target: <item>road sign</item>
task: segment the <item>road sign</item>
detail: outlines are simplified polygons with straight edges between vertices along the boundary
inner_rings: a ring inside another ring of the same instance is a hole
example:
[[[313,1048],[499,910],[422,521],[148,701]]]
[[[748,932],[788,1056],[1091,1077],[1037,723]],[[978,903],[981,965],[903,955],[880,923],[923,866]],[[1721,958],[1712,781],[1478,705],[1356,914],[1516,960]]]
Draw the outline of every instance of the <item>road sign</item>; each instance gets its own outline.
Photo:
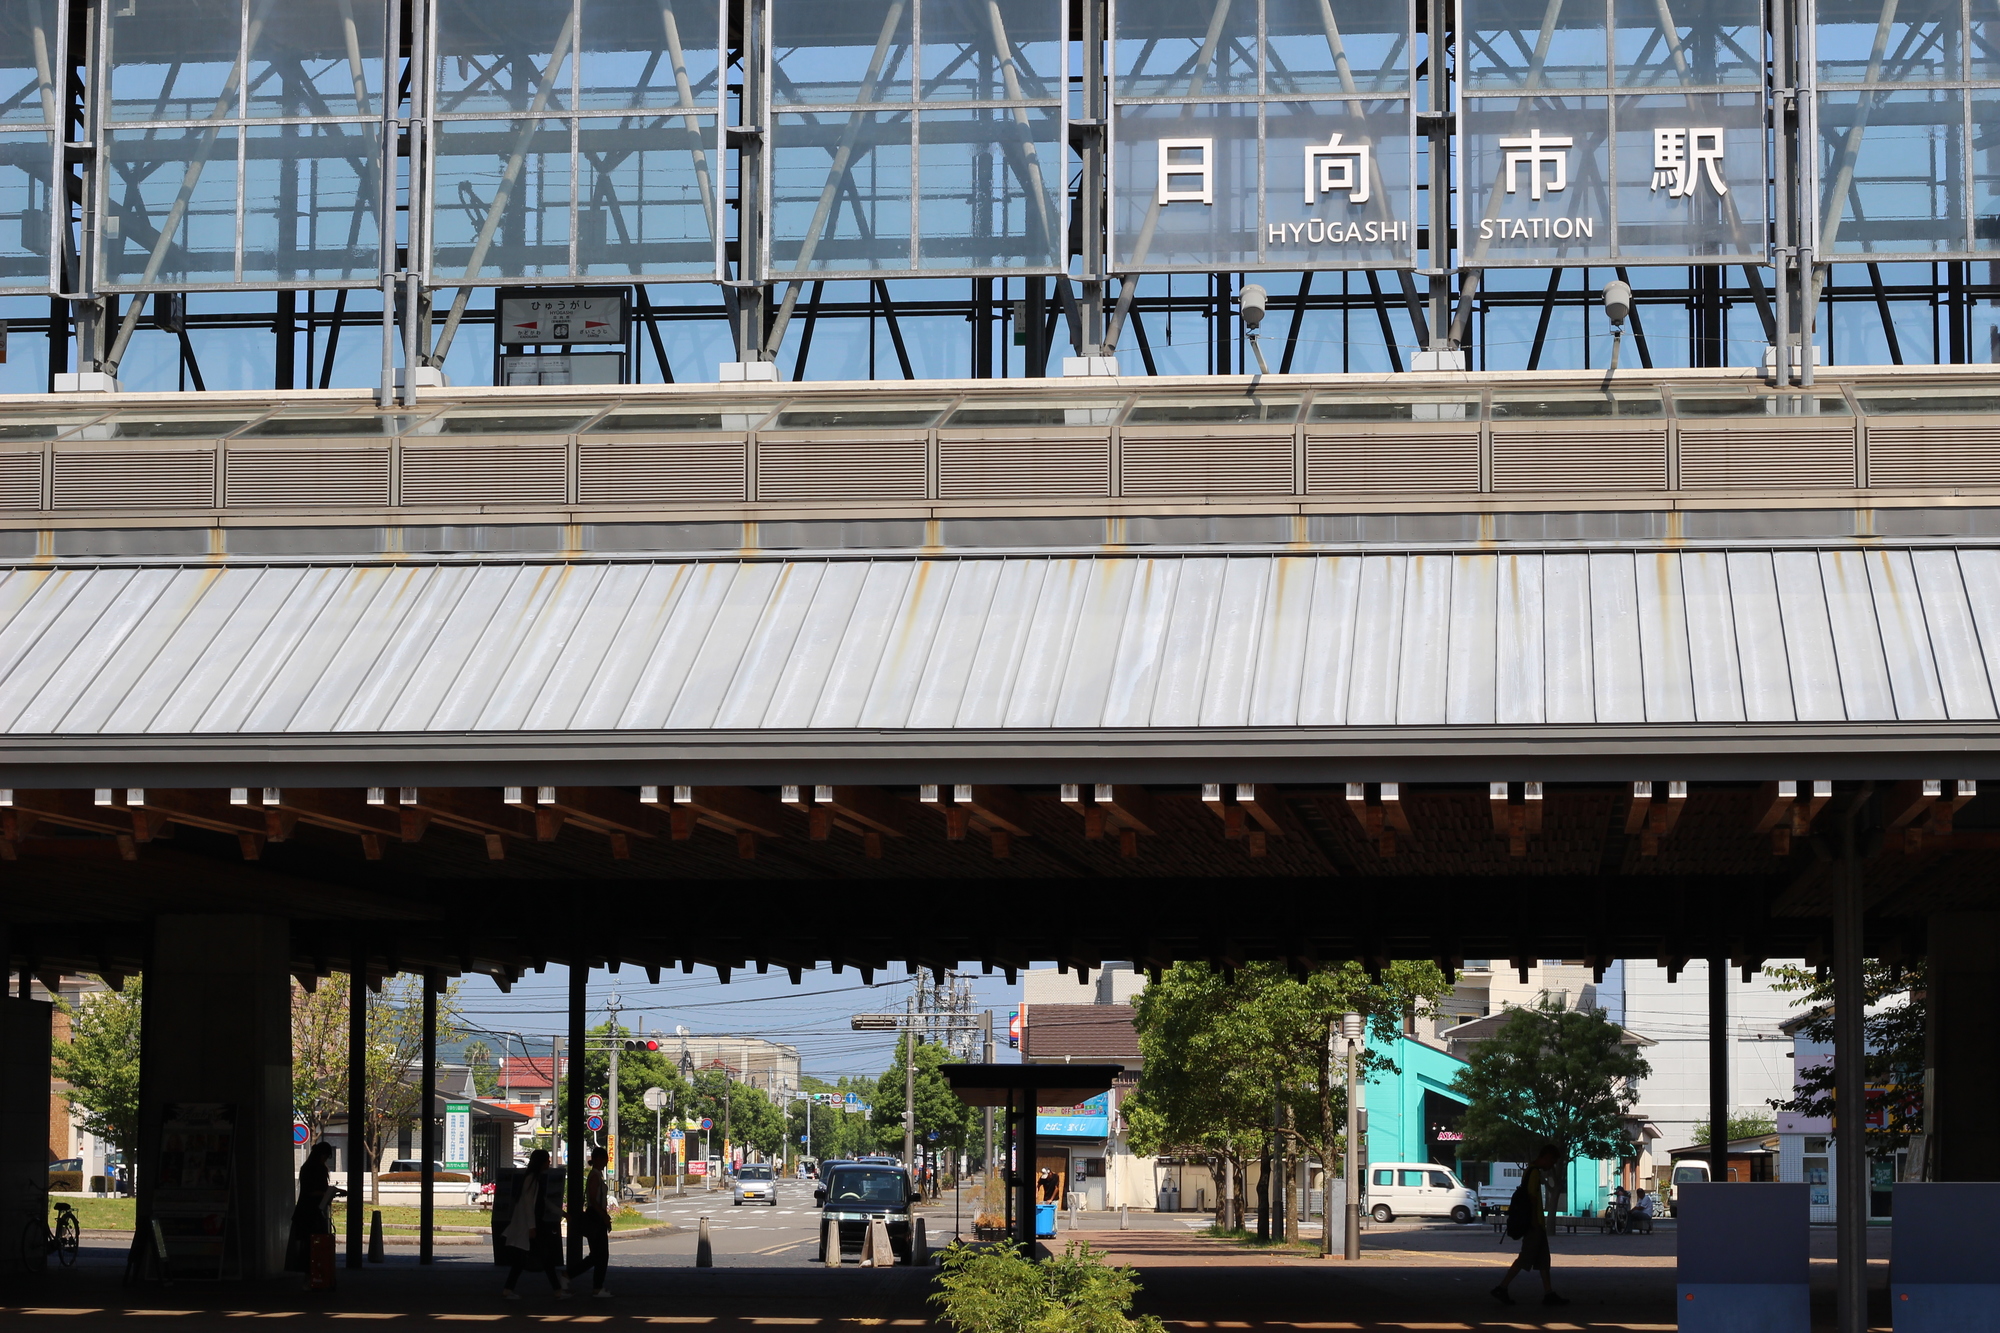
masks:
[[[658,1087],[649,1087],[643,1095],[643,1102],[647,1109],[660,1110],[664,1109],[668,1103],[668,1095],[665,1090]]]
[[[845,1102],[850,1106],[858,1104],[859,1100],[858,1093],[850,1092],[845,1095]]]
[[[707,1117],[701,1117],[699,1124],[699,1128],[706,1131],[713,1129],[713,1122],[711,1118]]]
[[[305,1146],[310,1140],[311,1134],[310,1127],[303,1123],[295,1123],[292,1132],[294,1146]]]
[[[670,1132],[669,1137],[672,1141],[679,1142],[685,1140],[685,1132],[679,1129],[675,1129]]]
[[[604,1107],[604,1099],[602,1095],[592,1093],[586,1097],[586,1110],[593,1112],[601,1111]]]
[[[593,1132],[601,1131],[604,1126],[604,1120],[602,1116],[593,1115],[586,1118],[586,1125],[587,1129]]]

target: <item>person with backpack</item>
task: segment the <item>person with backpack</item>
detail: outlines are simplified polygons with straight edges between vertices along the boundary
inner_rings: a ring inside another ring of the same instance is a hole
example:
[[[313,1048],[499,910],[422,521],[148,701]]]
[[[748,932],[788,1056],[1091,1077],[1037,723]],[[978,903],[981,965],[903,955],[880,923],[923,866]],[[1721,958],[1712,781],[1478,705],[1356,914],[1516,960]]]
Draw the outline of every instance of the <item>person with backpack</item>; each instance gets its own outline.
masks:
[[[1546,1216],[1543,1207],[1545,1175],[1557,1162],[1558,1150],[1555,1144],[1543,1144],[1510,1200],[1507,1219],[1507,1236],[1522,1241],[1522,1250],[1491,1294],[1503,1304],[1514,1304],[1508,1286],[1524,1268],[1538,1271],[1544,1290],[1543,1304],[1552,1307],[1571,1303],[1553,1289]]]

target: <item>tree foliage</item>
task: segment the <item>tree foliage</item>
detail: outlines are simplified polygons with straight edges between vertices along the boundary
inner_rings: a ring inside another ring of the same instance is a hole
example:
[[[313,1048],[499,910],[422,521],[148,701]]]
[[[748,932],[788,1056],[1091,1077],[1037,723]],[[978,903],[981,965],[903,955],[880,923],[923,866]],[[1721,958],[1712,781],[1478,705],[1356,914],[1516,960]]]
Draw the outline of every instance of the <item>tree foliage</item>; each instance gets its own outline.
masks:
[[[74,1004],[58,999],[57,1006],[69,1019],[69,1039],[53,1042],[52,1074],[70,1085],[66,1098],[80,1113],[80,1126],[92,1136],[116,1147],[129,1162],[136,1151],[139,1128],[141,978],[128,978],[122,990],[87,994]]]
[[[1625,1131],[1623,1118],[1638,1101],[1638,1083],[1651,1072],[1648,1063],[1601,1010],[1570,1010],[1546,998],[1535,1006],[1514,1009],[1492,1038],[1475,1045],[1453,1088],[1468,1104],[1460,1125],[1465,1156],[1480,1161],[1530,1161],[1542,1144],[1555,1144],[1559,1164],[1576,1158],[1615,1159],[1631,1156],[1635,1147]]]
[[[1885,1156],[1906,1145],[1911,1135],[1923,1132],[1923,1093],[1928,1015],[1924,964],[1894,965],[1878,960],[1865,960],[1862,981],[1865,1085],[1870,1089],[1885,1089],[1889,1114],[1865,1131],[1870,1156]],[[1812,1010],[1798,1033],[1807,1041],[1830,1045],[1834,1039],[1834,982],[1830,973],[1822,979],[1814,970],[1792,966],[1771,966],[1766,971],[1774,990],[1795,995]],[[1793,1097],[1770,1101],[1771,1108],[1816,1118],[1834,1117],[1834,1069],[1830,1058],[1823,1061],[1799,1061]]]
[[[492,1099],[500,1094],[500,1084],[491,1048],[483,1041],[473,1041],[464,1047],[461,1054],[468,1067],[474,1096],[483,1099]]]
[[[653,1143],[656,1120],[655,1113],[643,1104],[647,1088],[657,1086],[668,1093],[676,1112],[689,1105],[689,1088],[680,1075],[674,1056],[667,1051],[619,1051],[619,1129],[623,1147],[628,1150]],[[608,1021],[591,1030],[581,1068],[584,1092],[609,1096],[609,1051],[604,1042],[608,1037],[621,1041],[634,1035],[621,1025],[614,1031]],[[658,1123],[663,1133],[672,1126],[668,1113],[662,1113]],[[602,1135],[593,1136],[594,1143],[603,1143]]]
[[[819,1160],[853,1159],[875,1151],[880,1137],[868,1114],[844,1111],[844,1095],[854,1091],[865,1103],[873,1098],[877,1080],[842,1076],[835,1084],[806,1074],[801,1080],[803,1093],[831,1093],[843,1099],[840,1103],[814,1103],[810,1114],[811,1154]],[[807,1129],[806,1103],[803,1097],[794,1099],[786,1109],[788,1143],[804,1152]],[[896,1143],[900,1148],[900,1124],[896,1130]]]
[[[1775,1120],[1770,1116],[1759,1113],[1746,1113],[1730,1116],[1726,1123],[1726,1143],[1772,1134],[1776,1127]],[[1698,1145],[1707,1145],[1711,1138],[1711,1124],[1705,1118],[1693,1127],[1693,1142]]]
[[[748,1147],[774,1157],[783,1150],[785,1118],[763,1090],[732,1079],[725,1070],[714,1067],[695,1070],[687,1100],[687,1116],[698,1121],[702,1116],[712,1119],[714,1128],[709,1132],[709,1148],[712,1153],[720,1153],[726,1132],[730,1145]],[[692,1153],[699,1153],[699,1130],[689,1131]]]
[[[1197,1156],[1217,1171],[1226,1160],[1241,1183],[1245,1161],[1260,1152],[1272,1130],[1274,1102],[1288,1109],[1282,1134],[1325,1163],[1340,1155],[1346,1105],[1344,1065],[1329,1045],[1344,1013],[1357,1012],[1367,1016],[1369,1045],[1363,1060],[1364,1073],[1394,1072],[1391,1049],[1407,1012],[1429,1016],[1452,984],[1432,963],[1392,962],[1375,982],[1353,962],[1324,965],[1299,978],[1275,963],[1252,963],[1226,974],[1203,963],[1177,963],[1138,996],[1135,1018],[1146,1069],[1139,1089],[1124,1101],[1123,1111],[1135,1153]]]
[[[970,1141],[977,1121],[976,1111],[954,1093],[940,1068],[953,1060],[945,1045],[919,1041],[917,1045],[914,1087],[914,1126],[917,1145],[931,1144],[930,1133],[938,1134],[935,1146],[963,1149]],[[878,1142],[900,1152],[903,1133],[907,1040],[898,1040],[891,1065],[879,1078],[868,1099],[873,1106],[871,1118]]]
[[[945,1321],[960,1333],[1165,1333],[1161,1322],[1154,1316],[1133,1317],[1129,1312],[1139,1288],[1135,1269],[1115,1267],[1084,1242],[1071,1241],[1063,1255],[1038,1264],[1013,1244],[979,1248],[953,1244],[942,1257],[943,1272],[931,1300],[942,1308]]]
[[[379,1173],[403,1130],[415,1127],[422,1108],[420,1070],[424,1045],[422,977],[406,975],[384,982],[380,990],[368,993],[365,1010],[366,1038],[363,1077],[365,1115],[358,1138],[366,1160],[374,1164],[369,1183],[379,1203]],[[347,976],[336,972],[310,993],[294,981],[292,999],[293,1091],[295,1112],[318,1136],[333,1119],[346,1116],[350,1065],[348,1035],[350,985]],[[435,1041],[442,1044],[458,1040],[461,1034],[455,1029],[457,981],[437,996]]]

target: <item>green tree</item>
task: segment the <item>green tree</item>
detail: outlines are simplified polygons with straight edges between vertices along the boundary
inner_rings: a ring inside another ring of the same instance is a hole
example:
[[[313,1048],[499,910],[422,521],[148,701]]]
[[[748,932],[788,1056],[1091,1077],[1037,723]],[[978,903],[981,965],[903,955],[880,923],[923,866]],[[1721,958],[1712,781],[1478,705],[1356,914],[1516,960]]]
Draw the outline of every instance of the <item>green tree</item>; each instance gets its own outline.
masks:
[[[368,994],[365,1013],[364,1120],[357,1138],[366,1160],[375,1164],[370,1176],[371,1198],[379,1203],[379,1173],[386,1164],[393,1141],[417,1124],[421,1108],[420,1068],[423,1049],[423,978],[405,974]],[[295,1113],[318,1134],[335,1118],[344,1118],[348,1110],[349,1050],[348,1027],[350,984],[347,976],[335,972],[310,993],[294,982],[292,1010],[293,1090]],[[455,1025],[459,984],[455,980],[437,998],[435,1039],[440,1045],[461,1039]]]
[[[1726,1123],[1726,1141],[1734,1141],[1764,1136],[1773,1133],[1777,1125],[1773,1117],[1759,1113],[1746,1113],[1730,1116]],[[1693,1143],[1706,1146],[1711,1140],[1711,1122],[1705,1119],[1694,1126],[1693,1133]]]
[[[838,1100],[813,1104],[811,1115],[811,1154],[820,1161],[851,1159],[876,1151],[879,1136],[868,1114],[845,1111],[845,1095],[854,1091],[865,1104],[874,1097],[875,1080],[843,1076],[835,1083],[805,1074],[801,1080],[803,1093],[827,1093]],[[804,1152],[807,1126],[805,1098],[794,1098],[786,1109],[788,1147]],[[900,1123],[895,1131],[896,1145],[900,1149]]]
[[[669,1093],[676,1112],[688,1103],[688,1087],[681,1078],[673,1055],[666,1051],[619,1051],[619,1126],[623,1149],[631,1151],[653,1143],[656,1115],[643,1104],[646,1089],[657,1086]],[[635,1035],[622,1026],[613,1031],[608,1022],[591,1029],[581,1070],[584,1090],[609,1096],[609,1053],[606,1040],[624,1041]],[[662,1131],[670,1127],[668,1114],[663,1112],[660,1121]]]
[[[1924,964],[1894,965],[1878,960],[1865,960],[1862,981],[1865,1085],[1882,1090],[1889,1103],[1881,1125],[1866,1128],[1869,1156],[1887,1156],[1908,1144],[1911,1135],[1923,1132],[1925,1049],[1928,1016]],[[1774,990],[1798,996],[1798,1003],[1813,1006],[1798,1033],[1808,1041],[1830,1045],[1834,1038],[1834,982],[1830,972],[1823,978],[1811,969],[1776,965],[1766,970]],[[1794,1096],[1769,1102],[1771,1108],[1817,1118],[1835,1117],[1834,1072],[1830,1058],[1796,1070]]]
[[[1475,1045],[1453,1088],[1468,1104],[1460,1125],[1465,1156],[1478,1160],[1530,1161],[1543,1144],[1554,1144],[1559,1164],[1550,1185],[1553,1204],[1561,1199],[1562,1165],[1575,1158],[1619,1159],[1634,1152],[1622,1120],[1638,1101],[1638,1082],[1651,1073],[1649,1065],[1602,1010],[1570,1010],[1546,999],[1535,1006],[1514,1009],[1492,1038]]]
[[[468,1066],[474,1095],[482,1099],[494,1098],[499,1094],[500,1086],[491,1048],[484,1041],[474,1041],[463,1047],[462,1056]]]
[[[58,1009],[68,1017],[69,1039],[55,1039],[52,1050],[52,1074],[70,1086],[65,1098],[80,1112],[80,1124],[87,1133],[118,1148],[128,1163],[135,1158],[139,1125],[141,978],[128,978],[121,990],[85,994],[75,1005],[58,999]]]
[[[917,1145],[962,1149],[968,1142],[976,1121],[974,1109],[957,1096],[941,1072],[941,1067],[953,1059],[942,1044],[919,1041],[916,1045],[914,1128]],[[879,1142],[901,1154],[904,1124],[907,1038],[898,1040],[891,1065],[878,1079],[869,1100],[872,1105],[871,1121]],[[929,1137],[934,1131],[938,1136],[934,1143]]]
[[[1343,1063],[1335,1055],[1332,1038],[1344,1013],[1367,1015],[1370,1043],[1363,1060],[1364,1075],[1395,1072],[1389,1054],[1407,1012],[1430,1015],[1452,984],[1434,965],[1423,962],[1393,962],[1374,981],[1358,963],[1326,964],[1299,977],[1274,963],[1252,963],[1225,973],[1202,963],[1177,963],[1137,997],[1135,1020],[1145,1064],[1144,1078],[1122,1107],[1135,1152],[1199,1156],[1221,1180],[1227,1164],[1238,1195],[1228,1202],[1239,1217],[1245,1164],[1263,1151],[1271,1135],[1274,1105],[1284,1108],[1279,1135],[1329,1164],[1344,1151],[1342,1136],[1346,1105]]]
[[[732,1079],[725,1070],[712,1067],[695,1071],[688,1099],[690,1119],[706,1117],[714,1121],[709,1136],[709,1151],[719,1156],[726,1138],[731,1146],[752,1148],[774,1157],[784,1148],[785,1117],[762,1090]],[[690,1130],[691,1154],[700,1152],[700,1130]]]

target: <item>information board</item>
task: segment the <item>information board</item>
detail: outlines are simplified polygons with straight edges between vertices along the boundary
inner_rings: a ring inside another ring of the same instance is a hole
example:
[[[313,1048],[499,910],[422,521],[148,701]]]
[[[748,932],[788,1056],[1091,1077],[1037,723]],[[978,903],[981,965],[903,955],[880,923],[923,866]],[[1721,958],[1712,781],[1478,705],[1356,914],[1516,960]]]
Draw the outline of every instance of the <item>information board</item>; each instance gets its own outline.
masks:
[[[469,1170],[471,1166],[470,1153],[470,1102],[446,1102],[444,1124],[443,1163],[447,1170]]]

